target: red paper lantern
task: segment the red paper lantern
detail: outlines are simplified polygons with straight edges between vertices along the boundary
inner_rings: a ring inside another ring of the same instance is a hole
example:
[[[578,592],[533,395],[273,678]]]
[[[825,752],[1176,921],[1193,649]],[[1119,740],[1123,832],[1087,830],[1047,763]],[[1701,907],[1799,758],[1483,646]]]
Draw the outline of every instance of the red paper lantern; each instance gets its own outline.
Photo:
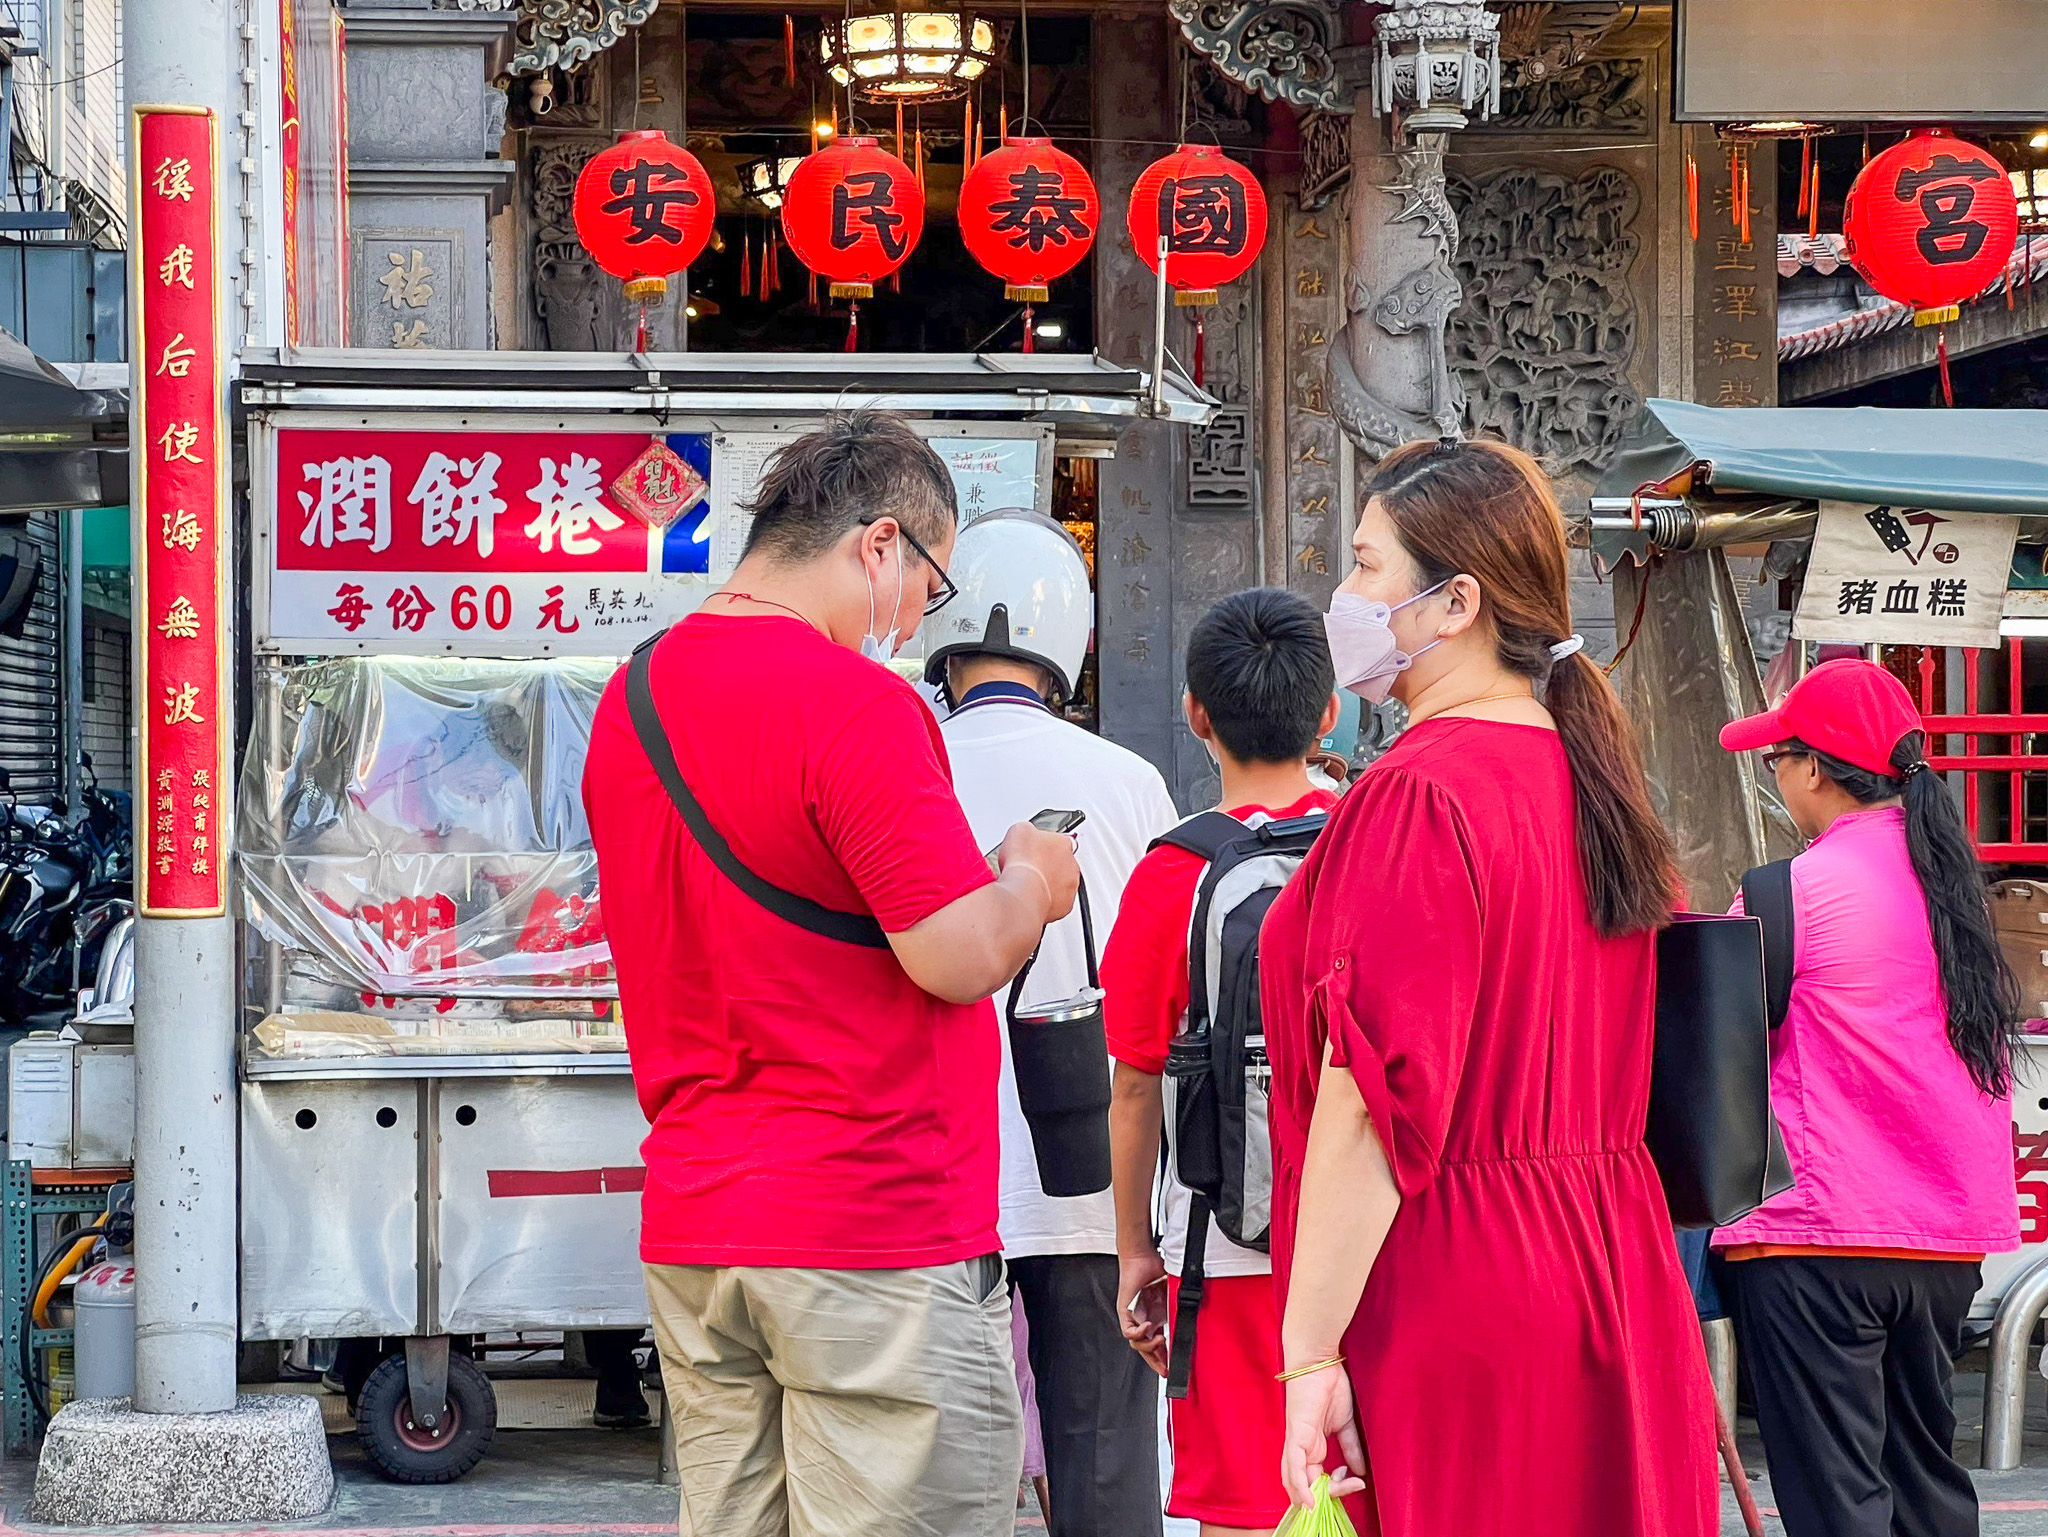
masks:
[[[1049,281],[1071,271],[1090,250],[1099,226],[1100,207],[1095,185],[1080,162],[1042,137],[1012,137],[977,163],[962,182],[958,207],[961,238],[972,258],[1006,283],[1006,298],[1035,304],[1049,299]]]
[[[827,145],[805,158],[788,179],[783,193],[782,222],[788,246],[807,268],[830,281],[833,298],[871,298],[874,284],[898,270],[918,242],[924,223],[923,197],[914,172],[900,159],[880,149],[874,137],[852,136]]]
[[[1217,302],[1217,288],[1243,275],[1258,258],[1268,226],[1264,193],[1250,171],[1213,146],[1183,145],[1145,169],[1132,190],[1128,219],[1135,251],[1155,273],[1159,270],[1159,248],[1162,235],[1168,240],[1166,277],[1178,305],[1208,305]]]
[[[2006,270],[2018,233],[2017,200],[2005,167],[1987,151],[1942,130],[1922,130],[1872,158],[1857,176],[1845,204],[1844,229],[1847,259],[1879,294],[1915,308],[1919,323],[1932,324],[1955,318],[1959,304],[1980,294]]]
[[[572,204],[577,237],[600,268],[625,282],[626,297],[642,303],[658,303],[666,290],[666,275],[686,268],[701,252],[712,234],[716,208],[715,191],[700,161],[656,129],[624,132],[617,143],[593,155],[579,175]]]

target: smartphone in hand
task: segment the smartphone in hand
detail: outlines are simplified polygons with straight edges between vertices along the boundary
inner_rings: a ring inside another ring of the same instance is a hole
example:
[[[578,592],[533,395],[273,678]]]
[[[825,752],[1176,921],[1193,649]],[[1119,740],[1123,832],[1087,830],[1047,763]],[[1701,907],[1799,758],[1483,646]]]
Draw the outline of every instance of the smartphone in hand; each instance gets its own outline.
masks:
[[[1030,818],[1031,825],[1043,831],[1062,833],[1071,833],[1086,820],[1085,812],[1078,810],[1045,809]],[[1000,873],[1000,845],[986,851],[984,856],[992,872]]]

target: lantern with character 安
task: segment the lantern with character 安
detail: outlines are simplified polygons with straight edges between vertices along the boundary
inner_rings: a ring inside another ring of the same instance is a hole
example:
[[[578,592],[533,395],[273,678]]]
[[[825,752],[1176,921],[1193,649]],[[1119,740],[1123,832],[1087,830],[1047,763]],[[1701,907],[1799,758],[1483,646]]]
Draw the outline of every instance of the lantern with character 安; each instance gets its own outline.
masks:
[[[622,133],[619,141],[592,156],[577,179],[572,211],[578,238],[601,270],[623,281],[626,298],[644,306],[662,302],[668,275],[686,268],[700,254],[711,236],[716,207],[714,190],[700,161],[656,129]]]
[[[914,172],[902,160],[882,150],[872,137],[852,136],[833,143],[806,157],[787,179],[781,209],[784,234],[790,249],[807,268],[830,282],[832,297],[857,300],[872,297],[873,287],[901,267],[921,236],[924,219],[923,197]]]
[[[1013,137],[977,162],[961,185],[958,210],[962,241],[975,261],[1005,282],[1005,298],[1032,305],[1049,299],[1049,282],[1071,271],[1090,250],[1099,225],[1100,207],[1095,185],[1080,162],[1042,137]]]
[[[1214,146],[1183,145],[1144,170],[1131,193],[1128,220],[1135,251],[1154,273],[1160,271],[1162,242],[1165,247],[1166,279],[1181,307],[1215,305],[1219,287],[1242,276],[1258,259],[1267,231],[1267,208],[1263,192],[1253,174]]]
[[[1923,130],[1875,156],[1863,168],[1849,191],[1844,212],[1845,251],[1852,265],[1879,294],[1915,308],[1917,324],[1936,324],[1957,318],[1959,304],[1979,295],[2006,270],[2018,233],[2017,199],[2004,166],[1985,150],[1939,130]]]

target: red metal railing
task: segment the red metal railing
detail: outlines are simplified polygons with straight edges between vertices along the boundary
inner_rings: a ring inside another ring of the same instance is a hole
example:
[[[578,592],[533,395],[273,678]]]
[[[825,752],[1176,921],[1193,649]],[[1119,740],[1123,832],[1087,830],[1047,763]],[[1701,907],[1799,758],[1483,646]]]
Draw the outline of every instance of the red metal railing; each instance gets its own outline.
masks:
[[[1964,819],[1982,859],[1988,863],[2048,863],[2048,713],[2027,711],[2028,703],[2048,707],[2048,642],[2010,637],[1995,651],[1902,648],[1885,659],[1914,688],[1928,730],[1928,758],[1932,768],[1960,776]]]

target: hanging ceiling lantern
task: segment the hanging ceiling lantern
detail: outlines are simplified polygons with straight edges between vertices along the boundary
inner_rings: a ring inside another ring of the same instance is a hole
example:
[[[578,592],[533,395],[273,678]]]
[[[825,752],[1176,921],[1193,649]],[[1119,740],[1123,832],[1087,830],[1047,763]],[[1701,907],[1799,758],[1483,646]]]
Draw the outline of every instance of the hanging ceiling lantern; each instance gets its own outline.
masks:
[[[741,193],[769,211],[780,210],[789,178],[802,161],[800,156],[766,157],[742,163],[736,168]]]
[[[1135,251],[1153,272],[1159,272],[1161,237],[1167,241],[1167,282],[1175,291],[1176,305],[1199,306],[1217,303],[1217,288],[1243,275],[1258,258],[1267,232],[1267,204],[1259,183],[1247,169],[1212,145],[1183,145],[1148,167],[1136,181],[1129,204],[1128,223]]]
[[[1986,150],[1940,130],[1922,130],[1870,159],[1851,186],[1844,210],[1845,255],[1878,294],[1915,308],[1917,324],[1936,324],[1957,318],[1960,304],[1979,295],[2005,271],[2018,235],[2019,216],[2015,190],[2004,166]]]
[[[698,256],[713,233],[716,202],[713,186],[699,160],[656,129],[624,132],[617,143],[593,155],[579,175],[573,199],[573,217],[578,238],[600,268],[624,282],[626,297],[642,305],[659,304],[666,292],[666,276],[686,268]]]
[[[831,80],[868,102],[933,102],[959,98],[996,60],[1000,43],[995,23],[971,11],[931,10],[901,6],[825,19],[821,34],[821,57]]]
[[[1079,161],[1041,137],[1013,137],[978,161],[961,184],[958,209],[962,242],[976,262],[1005,281],[1008,300],[1036,304],[1049,298],[1049,281],[1070,271],[1085,257],[1096,236],[1100,214],[1099,198],[1091,178]]]
[[[864,299],[872,296],[873,285],[900,268],[918,242],[924,223],[923,197],[914,172],[900,159],[880,149],[873,137],[851,136],[833,142],[802,160],[787,180],[781,212],[784,234],[790,249],[807,268],[830,281],[832,298]]]
[[[2011,171],[2009,178],[2014,190],[2021,235],[2032,236],[2048,232],[2048,170]]]

